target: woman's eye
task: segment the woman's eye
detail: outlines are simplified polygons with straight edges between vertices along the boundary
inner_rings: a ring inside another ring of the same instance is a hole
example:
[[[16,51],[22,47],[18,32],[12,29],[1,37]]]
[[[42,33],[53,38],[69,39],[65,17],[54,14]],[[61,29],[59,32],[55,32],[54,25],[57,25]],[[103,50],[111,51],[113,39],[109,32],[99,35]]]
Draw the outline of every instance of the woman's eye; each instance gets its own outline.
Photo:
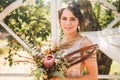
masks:
[[[70,21],[75,21],[77,19],[73,18],[69,18],[69,19],[65,17],[62,17],[61,20],[65,21],[69,20]]]
[[[72,21],[75,21],[75,19],[73,18],[69,19]]]

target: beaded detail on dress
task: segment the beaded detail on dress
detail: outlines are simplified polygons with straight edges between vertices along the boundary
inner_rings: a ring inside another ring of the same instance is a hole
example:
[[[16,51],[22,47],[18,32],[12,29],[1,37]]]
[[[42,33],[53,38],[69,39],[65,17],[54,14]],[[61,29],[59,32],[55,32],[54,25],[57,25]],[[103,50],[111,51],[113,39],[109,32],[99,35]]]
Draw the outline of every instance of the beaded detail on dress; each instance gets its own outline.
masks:
[[[67,73],[67,77],[76,77],[81,75],[80,70],[80,64],[77,64],[72,66],[68,69]],[[63,53],[60,55],[63,57],[68,54],[79,49],[80,49],[81,45],[81,42],[86,38],[82,37],[84,38],[79,39],[71,48],[62,50]],[[74,55],[70,58],[68,59],[72,59],[74,57],[80,57],[82,55],[79,53]]]

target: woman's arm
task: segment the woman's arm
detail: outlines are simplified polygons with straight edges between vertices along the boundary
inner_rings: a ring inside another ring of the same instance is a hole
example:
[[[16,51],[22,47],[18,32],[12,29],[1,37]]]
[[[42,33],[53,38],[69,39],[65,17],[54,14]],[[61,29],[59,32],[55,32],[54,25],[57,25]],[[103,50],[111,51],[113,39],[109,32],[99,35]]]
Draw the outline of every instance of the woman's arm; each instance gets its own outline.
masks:
[[[92,56],[91,58],[87,59],[84,61],[84,65],[85,65],[86,69],[87,70],[88,74],[82,76],[79,76],[79,77],[70,77],[70,78],[66,78],[65,80],[98,80],[98,68],[97,68],[97,62],[96,62],[96,59],[94,59],[95,57],[93,58]],[[59,78],[54,78],[50,80],[63,80]],[[92,57],[93,59],[91,59]],[[95,56],[95,55],[94,55]]]
[[[85,66],[88,73],[88,74],[78,77],[68,78],[65,79],[68,80],[98,80],[98,70],[97,63],[95,59],[90,59],[90,58],[86,60],[85,59],[84,64]]]
[[[94,55],[92,55],[85,60],[83,62],[84,65],[88,73],[88,74],[78,77],[68,78],[65,79],[68,80],[98,80],[98,71],[97,60],[96,51],[94,51],[93,54]],[[82,47],[84,47],[88,46],[93,45],[91,41],[90,40],[86,38],[83,42],[82,45]],[[83,55],[90,54],[85,52],[84,52]]]

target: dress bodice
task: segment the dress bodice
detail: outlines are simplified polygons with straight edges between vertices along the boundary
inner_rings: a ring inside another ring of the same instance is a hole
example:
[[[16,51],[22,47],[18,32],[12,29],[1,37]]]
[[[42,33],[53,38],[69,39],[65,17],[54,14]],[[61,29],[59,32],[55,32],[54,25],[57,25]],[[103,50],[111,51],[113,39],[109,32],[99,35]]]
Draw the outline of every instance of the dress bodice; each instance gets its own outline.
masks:
[[[76,64],[70,67],[67,72],[67,77],[74,77],[81,76],[80,67],[81,64],[79,63],[80,64]],[[62,52],[61,56],[63,57],[68,54],[81,48],[81,45],[82,41],[86,38],[82,37],[84,38],[79,39],[73,46],[67,49],[62,50]],[[75,54],[74,56],[71,57],[80,57],[81,56],[80,52],[79,54]]]

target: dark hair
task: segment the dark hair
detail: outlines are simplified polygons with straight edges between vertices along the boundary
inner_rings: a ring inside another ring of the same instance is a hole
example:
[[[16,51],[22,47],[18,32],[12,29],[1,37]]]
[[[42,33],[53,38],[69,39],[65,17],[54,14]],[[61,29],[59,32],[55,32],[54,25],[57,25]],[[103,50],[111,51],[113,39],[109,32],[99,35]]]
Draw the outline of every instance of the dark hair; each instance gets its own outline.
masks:
[[[71,11],[75,17],[77,17],[79,21],[79,23],[80,25],[83,19],[82,12],[81,14],[81,9],[80,5],[76,2],[69,2],[67,6],[66,7],[59,10],[58,13],[59,22],[60,22],[61,16],[64,10],[67,9]]]

